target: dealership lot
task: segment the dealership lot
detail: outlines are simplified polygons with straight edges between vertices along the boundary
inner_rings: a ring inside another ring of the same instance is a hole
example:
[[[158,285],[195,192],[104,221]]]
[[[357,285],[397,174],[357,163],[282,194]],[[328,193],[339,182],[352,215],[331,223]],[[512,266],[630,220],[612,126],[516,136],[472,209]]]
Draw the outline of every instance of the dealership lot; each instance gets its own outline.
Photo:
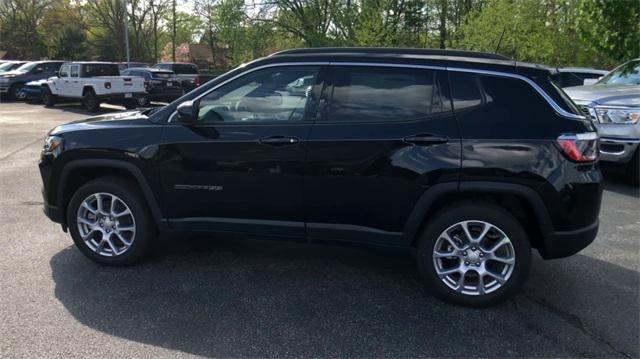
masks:
[[[560,356],[639,357],[640,226],[639,191],[622,183],[615,174],[607,172],[599,235],[594,244],[572,258],[545,262],[535,254],[531,276],[522,294],[498,307],[476,311],[436,301],[419,283],[413,260],[404,255],[364,249],[319,246],[229,238],[164,238],[152,259],[132,268],[108,268],[95,265],[73,248],[70,237],[43,216],[37,160],[45,133],[55,125],[88,116],[79,106],[72,105],[46,109],[40,105],[0,102],[0,247],[0,357],[99,357],[125,354],[129,357],[173,356],[177,355],[287,357],[320,357],[513,356]],[[118,110],[104,107],[105,112]]]

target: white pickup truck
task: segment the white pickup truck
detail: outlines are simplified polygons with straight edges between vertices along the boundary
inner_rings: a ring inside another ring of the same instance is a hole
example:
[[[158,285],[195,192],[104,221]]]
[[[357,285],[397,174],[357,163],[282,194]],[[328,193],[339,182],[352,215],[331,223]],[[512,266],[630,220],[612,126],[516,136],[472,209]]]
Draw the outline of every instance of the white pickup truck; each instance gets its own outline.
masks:
[[[81,100],[84,107],[90,112],[98,112],[101,102],[124,105],[128,110],[137,107],[137,98],[145,95],[144,79],[140,77],[120,76],[117,64],[102,62],[73,62],[63,64],[55,77],[51,77],[43,84],[42,99],[44,104],[49,107],[54,106],[57,101]]]

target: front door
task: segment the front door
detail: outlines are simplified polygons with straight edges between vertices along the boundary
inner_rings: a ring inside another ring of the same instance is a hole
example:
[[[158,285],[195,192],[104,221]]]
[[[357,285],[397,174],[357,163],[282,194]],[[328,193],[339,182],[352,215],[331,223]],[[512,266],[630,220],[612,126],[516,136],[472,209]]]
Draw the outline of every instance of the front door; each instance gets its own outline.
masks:
[[[319,115],[310,135],[307,159],[308,175],[305,181],[304,193],[308,235],[312,238],[370,242],[392,245],[403,244],[405,225],[420,196],[432,185],[443,182],[457,182],[461,155],[460,136],[449,98],[445,72],[425,69],[380,66],[345,66],[331,65],[330,82],[323,90],[319,108]]]
[[[281,236],[305,237],[302,201],[302,187],[308,135],[312,126],[311,115],[315,110],[312,91],[318,79],[319,66],[281,66],[255,70],[221,86],[200,98],[194,105],[198,110],[197,124],[192,126],[171,122],[164,128],[159,162],[165,205],[164,210],[173,227],[199,228],[207,230],[241,232]]]

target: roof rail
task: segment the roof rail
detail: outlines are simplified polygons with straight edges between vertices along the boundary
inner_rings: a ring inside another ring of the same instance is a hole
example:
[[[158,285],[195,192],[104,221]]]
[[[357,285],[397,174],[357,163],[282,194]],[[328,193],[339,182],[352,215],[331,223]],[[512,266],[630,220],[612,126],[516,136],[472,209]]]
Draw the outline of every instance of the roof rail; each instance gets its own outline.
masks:
[[[495,53],[480,52],[450,49],[413,48],[393,48],[371,47],[320,47],[318,48],[299,48],[280,51],[272,54],[270,56],[298,54],[395,54],[418,55],[445,56],[478,58],[500,60],[512,60],[511,58]]]

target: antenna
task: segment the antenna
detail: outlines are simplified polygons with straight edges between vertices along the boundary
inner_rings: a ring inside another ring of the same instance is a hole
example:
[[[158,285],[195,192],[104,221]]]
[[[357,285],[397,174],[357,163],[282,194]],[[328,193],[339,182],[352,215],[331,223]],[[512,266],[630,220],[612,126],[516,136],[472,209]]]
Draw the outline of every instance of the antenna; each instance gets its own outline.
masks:
[[[499,39],[498,43],[494,52],[495,53],[497,54],[501,44],[504,34],[506,30],[506,26],[507,25],[503,26],[503,30]]]

